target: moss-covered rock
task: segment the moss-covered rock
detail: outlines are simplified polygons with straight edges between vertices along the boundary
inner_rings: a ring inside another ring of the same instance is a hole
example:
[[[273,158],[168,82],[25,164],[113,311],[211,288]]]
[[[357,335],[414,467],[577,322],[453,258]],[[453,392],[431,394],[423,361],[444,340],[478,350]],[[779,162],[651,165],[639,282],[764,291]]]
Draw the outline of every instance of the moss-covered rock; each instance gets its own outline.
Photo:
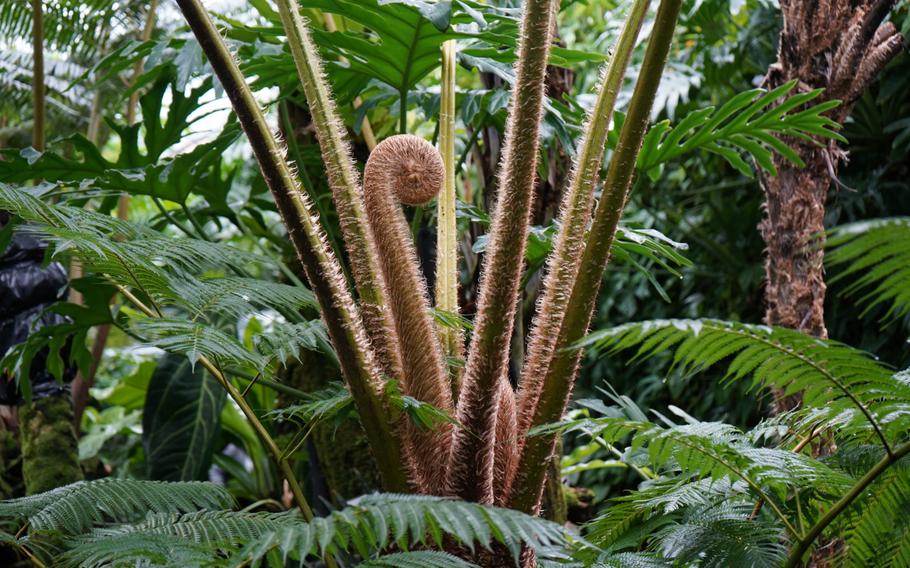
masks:
[[[82,471],[79,463],[77,439],[73,423],[73,410],[71,398],[67,393],[34,400],[31,404],[20,407],[20,434],[22,453],[22,474],[24,479],[26,494],[39,493],[83,479]]]

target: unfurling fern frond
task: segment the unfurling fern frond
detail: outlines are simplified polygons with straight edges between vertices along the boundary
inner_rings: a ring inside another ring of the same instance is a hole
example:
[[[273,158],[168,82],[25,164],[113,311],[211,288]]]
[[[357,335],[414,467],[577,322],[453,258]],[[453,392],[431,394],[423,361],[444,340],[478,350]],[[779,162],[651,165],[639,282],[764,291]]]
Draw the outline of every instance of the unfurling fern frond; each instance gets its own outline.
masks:
[[[633,360],[648,358],[666,351],[674,351],[673,364],[684,372],[692,373],[723,363],[727,369],[726,380],[738,380],[751,376],[753,385],[775,387],[783,390],[786,395],[802,391],[804,408],[815,413],[817,423],[836,419],[841,434],[873,435],[886,448],[895,436],[902,436],[910,424],[910,383],[900,380],[890,370],[863,352],[836,342],[818,339],[788,329],[704,319],[700,320],[657,320],[628,324],[592,333],[580,343],[599,351],[615,351],[638,348]]]
[[[859,303],[864,306],[863,315],[880,305],[888,308],[883,320],[890,322],[910,314],[910,218],[889,218],[849,224],[835,228],[829,234],[825,259],[829,266],[842,269],[829,281],[833,283],[844,280],[850,281],[843,293],[849,295],[863,294],[859,297]]]
[[[84,532],[93,524],[103,520],[125,522],[142,518],[149,512],[172,513],[195,511],[202,509],[222,509],[233,505],[233,499],[224,488],[210,483],[198,482],[166,482],[114,479],[102,479],[91,481],[79,482],[39,494],[0,502],[0,519],[24,519],[28,521],[31,531],[55,531],[72,534]]]
[[[840,101],[829,101],[795,112],[791,112],[819,96],[823,91],[819,89],[794,95],[778,104],[778,100],[794,89],[798,81],[794,80],[770,91],[755,89],[741,93],[733,97],[718,109],[709,107],[691,112],[675,127],[665,120],[653,126],[645,138],[636,167],[650,173],[663,163],[698,149],[703,149],[721,156],[744,175],[752,178],[752,169],[741,156],[745,154],[752,156],[760,168],[775,175],[777,171],[773,159],[775,152],[799,167],[804,167],[803,161],[779,136],[787,136],[808,140],[813,136],[847,141],[835,131],[841,126],[822,114],[839,105]]]

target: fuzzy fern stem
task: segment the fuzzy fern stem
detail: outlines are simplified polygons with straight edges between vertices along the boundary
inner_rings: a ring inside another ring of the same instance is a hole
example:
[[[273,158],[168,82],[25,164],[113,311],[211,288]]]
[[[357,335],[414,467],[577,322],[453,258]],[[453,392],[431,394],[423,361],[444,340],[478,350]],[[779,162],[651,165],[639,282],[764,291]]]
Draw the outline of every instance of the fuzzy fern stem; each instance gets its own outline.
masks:
[[[360,302],[367,335],[375,349],[377,358],[383,372],[390,377],[402,377],[402,365],[398,339],[394,329],[394,323],[388,311],[387,285],[382,276],[373,236],[364,208],[362,188],[335,104],[322,68],[322,62],[296,0],[278,0],[277,5],[313,121],[325,165]]]
[[[544,290],[535,319],[528,350],[528,355],[519,382],[518,433],[523,434],[528,431],[541,391],[545,374],[553,355],[572,285],[576,278],[585,244],[585,232],[590,222],[595,188],[599,180],[614,108],[635,44],[649,7],[650,0],[636,0],[627,18],[608,65],[605,69],[596,102],[590,113],[581,148],[567,192],[561,205],[560,228],[554,251],[548,262],[547,272],[544,282]]]
[[[540,396],[534,410],[531,426],[541,425],[559,420],[566,408],[573,387],[581,351],[567,348],[583,337],[588,329],[617,228],[634,177],[636,160],[646,131],[653,102],[672,41],[682,0],[663,0],[658,10],[645,56],[615,152],[612,159],[579,266],[578,275],[571,292],[552,359],[546,371]],[[546,473],[545,464],[552,451],[555,435],[527,437],[520,459],[510,504],[518,510],[532,513],[538,510]]]
[[[246,82],[220,35],[199,0],[178,0],[179,6],[226,92],[245,132],[268,185],[321,308],[321,312],[341,366],[343,374],[350,389],[387,490],[405,493],[410,487],[403,461],[405,453],[390,410],[386,403],[384,385],[375,363],[359,316],[338,265],[327,244],[306,195],[301,192],[280,148],[268,128],[265,119]]]
[[[388,292],[389,305],[399,339],[404,373],[401,381],[402,391],[416,399],[447,411],[452,408],[452,398],[441,344],[431,316],[427,287],[419,268],[418,257],[400,204],[418,205],[427,202],[438,194],[443,184],[445,169],[440,153],[427,141],[412,135],[396,135],[382,141],[371,154],[364,170],[364,185],[366,210],[374,233],[384,278],[389,283],[396,283]],[[451,441],[452,424],[438,424],[431,431],[422,431],[412,424],[406,425],[418,476],[422,478],[424,491],[437,493],[444,482]]]
[[[891,453],[887,454],[878,462],[840,499],[817,521],[793,547],[783,568],[795,568],[800,565],[803,557],[814,542],[829,525],[846,509],[880,476],[889,468],[899,460],[910,454],[910,443],[906,443],[895,448]]]
[[[437,200],[437,253],[435,301],[437,309],[453,314],[458,314],[458,263],[456,203],[455,123],[456,109],[456,40],[447,40],[442,47],[442,63],[441,96],[439,119],[439,148],[445,168],[445,177],[442,191]],[[440,335],[446,355],[450,357],[461,358],[463,354],[463,334],[461,330],[448,326],[440,325]],[[450,370],[453,380],[453,394],[457,396],[460,384],[460,368],[454,368]]]
[[[558,0],[526,0],[524,7],[511,109],[505,136],[506,143],[500,167],[497,202],[483,272],[480,280],[477,319],[467,362],[463,387],[459,397],[457,419],[464,427],[457,431],[450,466],[449,481],[455,495],[467,500],[488,504],[493,502],[493,448],[500,395],[514,396],[511,389],[503,390],[499,383],[506,381],[510,339],[513,329],[525,252],[538,157],[540,125],[544,98],[544,82]]]

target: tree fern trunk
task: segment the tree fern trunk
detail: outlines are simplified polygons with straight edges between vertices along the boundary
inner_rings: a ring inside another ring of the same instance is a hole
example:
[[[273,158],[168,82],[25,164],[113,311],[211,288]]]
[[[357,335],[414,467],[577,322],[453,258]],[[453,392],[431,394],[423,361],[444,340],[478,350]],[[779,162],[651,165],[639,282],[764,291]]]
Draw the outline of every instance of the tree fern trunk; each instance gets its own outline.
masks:
[[[823,147],[809,142],[789,140],[806,165],[801,168],[776,156],[777,176],[762,179],[767,216],[760,227],[766,246],[766,279],[767,323],[799,330],[817,337],[827,337],[824,321],[825,283],[823,265],[823,240],[825,205],[828,190],[845,155],[833,141]],[[798,88],[803,91],[824,87],[823,99],[844,101],[842,105],[831,112],[831,118],[842,123],[848,115],[855,101],[874,79],[880,69],[900,51],[901,37],[891,22],[881,24],[892,4],[891,0],[865,0],[856,4],[846,0],[818,3],[801,0],[781,1],[783,28],[780,37],[778,61],[771,66],[766,77],[766,87],[772,89],[794,79],[799,79]],[[777,411],[787,410],[799,402],[798,397],[784,400],[777,396]]]
[[[824,317],[825,284],[824,271],[824,219],[827,194],[845,154],[832,140],[825,146],[789,140],[806,166],[801,168],[776,157],[778,176],[761,179],[767,216],[759,227],[766,246],[766,320],[767,324],[792,328],[817,337],[827,338]],[[769,68],[765,83],[772,89],[793,79],[799,79],[798,88],[803,91],[824,87],[823,99],[844,101],[830,113],[834,120],[843,123],[858,98],[867,88],[884,65],[900,52],[901,37],[891,22],[882,23],[893,3],[889,0],[811,2],[804,0],[781,1],[783,24],[779,45],[778,61]],[[809,561],[809,566],[832,566],[844,544],[840,538],[820,542]],[[775,392],[775,412],[783,412],[799,406],[800,394],[784,397],[782,392]],[[814,451],[818,454],[828,453],[831,440],[824,439]]]

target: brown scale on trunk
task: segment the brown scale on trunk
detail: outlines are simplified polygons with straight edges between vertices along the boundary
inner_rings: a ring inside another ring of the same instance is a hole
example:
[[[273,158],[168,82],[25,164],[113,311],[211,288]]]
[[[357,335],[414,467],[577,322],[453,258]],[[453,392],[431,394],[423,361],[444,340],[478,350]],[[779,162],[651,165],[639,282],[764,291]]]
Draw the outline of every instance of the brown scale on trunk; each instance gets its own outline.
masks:
[[[759,228],[766,245],[766,320],[768,324],[796,329],[817,337],[827,337],[823,311],[826,288],[823,265],[823,239],[825,206],[828,190],[845,155],[833,141],[823,146],[791,139],[790,143],[806,164],[803,169],[775,156],[778,176],[763,178],[761,184],[766,197],[766,217]],[[770,67],[764,84],[769,90],[797,78],[799,91],[825,88],[821,100],[840,100],[844,103],[830,112],[830,118],[842,123],[849,114],[855,102],[883,67],[901,50],[901,37],[891,22],[883,22],[892,4],[891,0],[783,0],[781,4],[783,27],[780,37],[778,61]],[[784,401],[777,397],[776,410],[784,411],[799,403],[799,397],[789,397]]]

